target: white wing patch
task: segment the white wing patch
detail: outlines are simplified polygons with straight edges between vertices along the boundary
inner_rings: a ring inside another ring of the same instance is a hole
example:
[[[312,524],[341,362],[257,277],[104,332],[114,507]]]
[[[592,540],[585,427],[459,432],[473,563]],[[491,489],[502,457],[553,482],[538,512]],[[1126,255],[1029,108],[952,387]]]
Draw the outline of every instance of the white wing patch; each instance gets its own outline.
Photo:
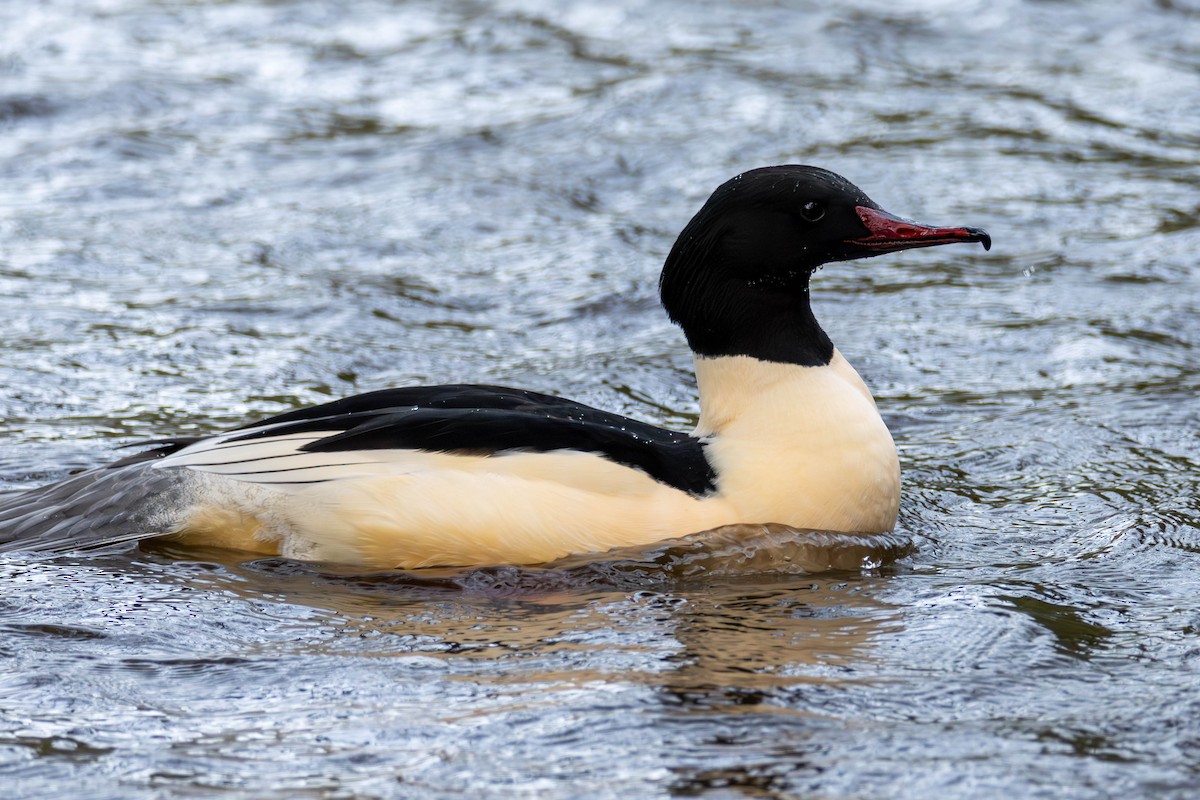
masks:
[[[249,433],[269,432],[270,426],[257,429],[235,431],[204,439],[152,463],[155,469],[182,468],[289,493],[304,492],[321,484],[379,478],[464,473],[479,475],[508,475],[535,482],[565,486],[612,496],[638,496],[663,487],[643,472],[608,460],[600,454],[567,449],[549,452],[509,451],[491,454],[469,454],[403,449],[374,449],[325,452],[302,451],[303,445],[342,432],[338,430],[312,431],[236,441]]]
[[[241,481],[263,484],[305,484],[375,473],[373,469],[361,470],[362,465],[377,465],[390,459],[376,457],[375,451],[309,452],[301,449],[304,445],[341,432],[335,430],[262,437],[237,441],[253,431],[242,430],[204,439],[154,463],[153,468],[186,468],[194,471],[222,475]],[[377,451],[381,454],[394,451]]]

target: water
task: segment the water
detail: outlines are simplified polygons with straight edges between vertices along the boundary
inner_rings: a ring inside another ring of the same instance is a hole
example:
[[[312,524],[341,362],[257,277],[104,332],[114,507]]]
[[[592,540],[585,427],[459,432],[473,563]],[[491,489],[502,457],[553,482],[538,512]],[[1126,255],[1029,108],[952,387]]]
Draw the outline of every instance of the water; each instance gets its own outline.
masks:
[[[844,173],[888,209],[926,221],[987,227],[995,249],[941,248],[828,267],[815,278],[815,311],[870,384],[900,447],[905,485],[899,534],[882,541],[808,540],[696,543],[542,568],[363,576],[276,560],[241,563],[227,553],[144,549],[84,557],[7,556],[0,560],[0,773],[6,797],[232,797],[1189,798],[1200,783],[1200,198],[1200,6],[1187,0],[783,3],[248,2],[0,2],[0,481],[13,491],[113,459],[115,444],[216,430],[254,416],[390,385],[471,380],[526,386],[683,428],[694,420],[695,394],[682,338],[656,307],[656,272],[676,232],[717,183],[747,167],[810,162]]]

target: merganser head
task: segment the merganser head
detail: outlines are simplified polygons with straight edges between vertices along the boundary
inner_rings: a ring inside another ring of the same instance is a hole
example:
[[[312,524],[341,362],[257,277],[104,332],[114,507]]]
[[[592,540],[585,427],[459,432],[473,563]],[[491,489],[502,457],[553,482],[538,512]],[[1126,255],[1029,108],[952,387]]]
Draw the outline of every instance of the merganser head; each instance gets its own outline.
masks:
[[[702,356],[744,355],[772,361],[810,365],[828,364],[834,347],[812,315],[809,305],[809,278],[824,263],[864,258],[901,250],[961,242],[979,242],[990,250],[990,236],[979,228],[926,226],[897,217],[882,209],[847,179],[824,169],[799,165],[783,165],[750,170],[721,185],[681,232],[665,262],[660,281],[660,296],[671,320],[681,325],[695,354]]]

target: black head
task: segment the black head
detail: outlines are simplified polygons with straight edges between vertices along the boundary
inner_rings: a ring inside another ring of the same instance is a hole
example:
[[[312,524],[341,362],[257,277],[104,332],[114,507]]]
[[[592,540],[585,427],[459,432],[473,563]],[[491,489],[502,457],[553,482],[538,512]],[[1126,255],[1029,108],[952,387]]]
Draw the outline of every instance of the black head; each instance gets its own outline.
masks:
[[[979,242],[990,249],[990,236],[979,228],[936,228],[907,221],[885,212],[853,184],[835,173],[809,166],[789,165],[756,169],[742,174],[720,186],[683,230],[667,258],[660,281],[661,300],[671,319],[682,327],[694,352],[702,356],[747,355],[765,360],[809,365],[828,364],[834,347],[813,316],[809,305],[809,278],[818,267],[829,262],[863,258],[899,250],[959,242]]]

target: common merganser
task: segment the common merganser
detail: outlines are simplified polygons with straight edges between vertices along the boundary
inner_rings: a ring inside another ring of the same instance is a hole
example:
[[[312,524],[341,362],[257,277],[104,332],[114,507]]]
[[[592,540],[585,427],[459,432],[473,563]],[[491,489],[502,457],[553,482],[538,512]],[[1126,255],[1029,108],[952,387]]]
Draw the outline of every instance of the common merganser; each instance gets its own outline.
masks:
[[[701,408],[698,426],[690,433],[669,430],[567,400],[524,390],[478,385],[388,389],[297,410],[213,436],[150,442],[152,449],[0,503],[0,549],[73,550],[157,537],[299,559],[386,568],[545,563],[565,556],[647,544],[733,524],[776,523],[798,528],[871,533],[890,532],[898,514],[900,483],[897,450],[866,385],[820,327],[810,307],[809,277],[825,263],[956,242],[979,242],[989,250],[991,237],[979,228],[925,226],[888,214],[846,179],[822,168],[786,164],[747,171],[720,186],[684,228],[665,261],[660,280],[660,298],[671,320],[681,326],[693,353]]]

